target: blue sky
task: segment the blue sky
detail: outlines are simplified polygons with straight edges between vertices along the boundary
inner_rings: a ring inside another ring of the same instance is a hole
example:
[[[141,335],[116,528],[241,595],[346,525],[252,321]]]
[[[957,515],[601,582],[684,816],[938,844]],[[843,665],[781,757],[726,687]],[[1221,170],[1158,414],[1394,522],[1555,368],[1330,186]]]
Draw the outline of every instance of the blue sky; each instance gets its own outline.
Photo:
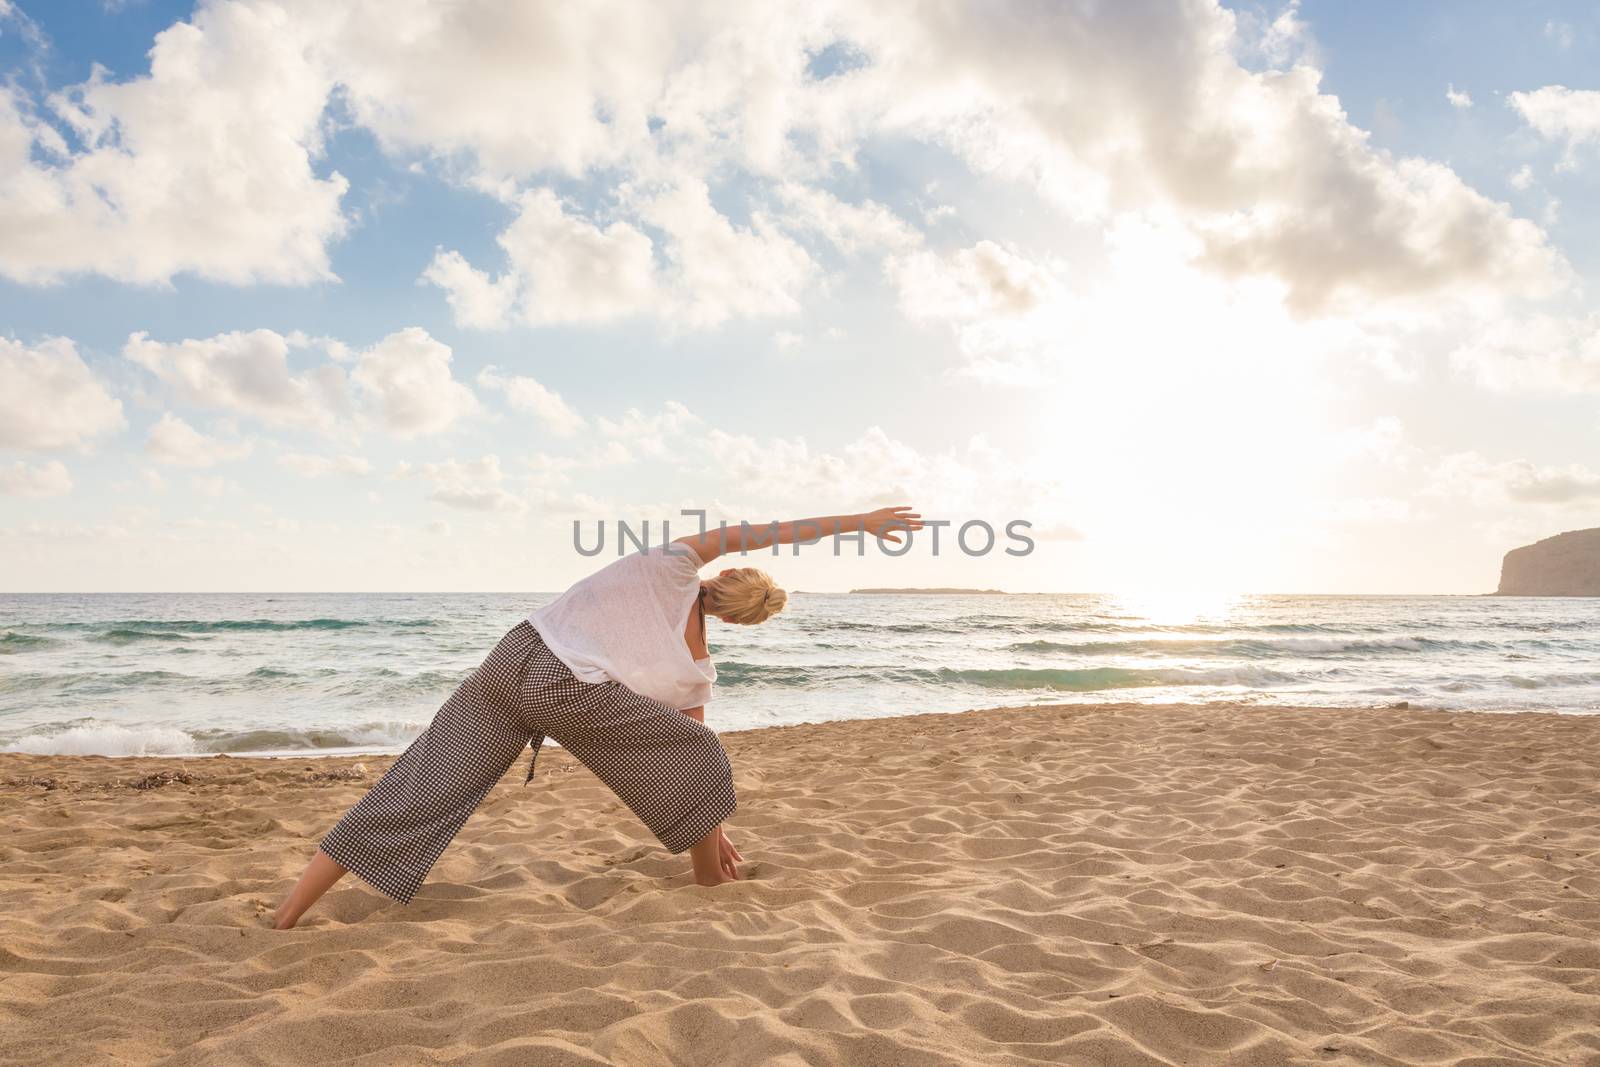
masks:
[[[560,17],[421,3],[0,4],[0,56],[8,88],[0,133],[0,406],[0,587],[11,589],[553,589],[593,566],[571,549],[571,523],[669,517],[685,506],[760,520],[909,503],[951,521],[1029,519],[1040,535],[1028,558],[916,550],[903,559],[786,559],[772,569],[800,589],[886,584],[993,585],[1016,590],[1476,592],[1492,588],[1505,548],[1595,521],[1600,479],[1594,395],[1600,386],[1595,170],[1600,160],[1600,14],[1589,4],[1165,3],[876,8],[803,4],[762,19],[709,5],[653,5],[650,17],[623,21],[599,4]]]

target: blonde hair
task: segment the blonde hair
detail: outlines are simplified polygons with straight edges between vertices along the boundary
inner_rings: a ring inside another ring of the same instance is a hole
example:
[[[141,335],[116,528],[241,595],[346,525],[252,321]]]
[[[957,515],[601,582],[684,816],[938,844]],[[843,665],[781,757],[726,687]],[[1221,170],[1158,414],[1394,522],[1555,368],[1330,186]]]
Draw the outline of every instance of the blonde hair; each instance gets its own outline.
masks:
[[[786,603],[787,595],[765,571],[751,567],[743,567],[705,582],[705,612],[735,623],[748,625],[760,623],[782,610]]]

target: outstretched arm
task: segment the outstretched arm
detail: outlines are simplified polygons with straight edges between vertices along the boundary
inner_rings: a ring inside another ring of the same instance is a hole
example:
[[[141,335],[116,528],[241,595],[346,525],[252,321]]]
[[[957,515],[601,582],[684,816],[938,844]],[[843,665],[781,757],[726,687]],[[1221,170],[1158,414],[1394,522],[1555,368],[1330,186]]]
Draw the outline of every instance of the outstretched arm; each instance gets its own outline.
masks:
[[[676,539],[677,543],[687,544],[707,563],[720,555],[767,548],[777,544],[812,544],[837,534],[864,532],[895,544],[903,543],[898,531],[920,530],[924,525],[919,515],[906,506],[880,508],[872,512],[814,517],[757,524],[748,521]]]

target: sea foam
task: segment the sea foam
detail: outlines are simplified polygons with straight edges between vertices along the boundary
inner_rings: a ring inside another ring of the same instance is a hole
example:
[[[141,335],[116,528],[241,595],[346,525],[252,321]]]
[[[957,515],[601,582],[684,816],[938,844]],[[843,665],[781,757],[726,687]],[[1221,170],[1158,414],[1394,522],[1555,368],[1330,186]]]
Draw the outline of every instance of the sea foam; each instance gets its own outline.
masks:
[[[91,755],[157,755],[194,754],[197,750],[195,739],[182,729],[160,726],[141,726],[131,727],[115,724],[98,724],[71,727],[57,732],[42,732],[26,734],[0,746],[0,751],[36,754]]]

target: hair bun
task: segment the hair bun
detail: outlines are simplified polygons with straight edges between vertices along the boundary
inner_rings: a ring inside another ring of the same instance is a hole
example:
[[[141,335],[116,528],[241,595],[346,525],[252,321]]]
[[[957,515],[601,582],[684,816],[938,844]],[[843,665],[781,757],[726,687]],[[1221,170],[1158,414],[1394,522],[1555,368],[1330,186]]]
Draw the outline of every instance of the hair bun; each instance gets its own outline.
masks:
[[[705,587],[709,590],[706,600],[707,611],[729,622],[746,625],[760,623],[783,608],[786,598],[785,592],[774,583],[769,574],[757,568],[745,567],[735,569],[708,582]]]

